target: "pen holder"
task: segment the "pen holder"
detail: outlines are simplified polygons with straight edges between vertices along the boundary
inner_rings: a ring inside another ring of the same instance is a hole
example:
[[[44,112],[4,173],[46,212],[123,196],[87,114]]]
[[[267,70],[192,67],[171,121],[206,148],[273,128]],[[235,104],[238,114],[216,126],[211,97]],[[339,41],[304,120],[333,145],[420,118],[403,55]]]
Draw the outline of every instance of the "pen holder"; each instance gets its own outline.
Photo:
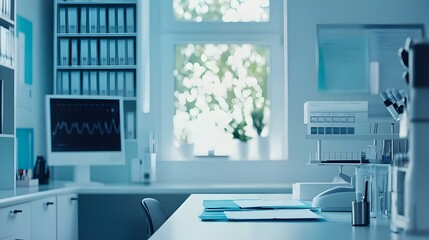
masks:
[[[370,203],[367,201],[363,201],[359,202],[355,201],[352,201],[352,217],[351,221],[353,226],[366,226],[370,224]]]

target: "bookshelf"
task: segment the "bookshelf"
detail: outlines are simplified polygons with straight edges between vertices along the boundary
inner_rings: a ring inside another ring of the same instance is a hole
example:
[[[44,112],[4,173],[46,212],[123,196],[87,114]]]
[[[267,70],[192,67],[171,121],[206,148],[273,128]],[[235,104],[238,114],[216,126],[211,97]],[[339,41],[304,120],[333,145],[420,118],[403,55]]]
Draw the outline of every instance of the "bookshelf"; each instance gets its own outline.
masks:
[[[137,143],[137,98],[138,81],[141,73],[138,69],[139,58],[136,53],[141,50],[138,43],[139,35],[137,15],[140,2],[136,0],[56,0],[54,11],[54,69],[53,78],[54,94],[77,95],[111,95],[123,97],[124,105],[125,137],[127,143],[132,144]]]
[[[16,116],[16,70],[15,65],[16,47],[16,41],[15,32],[16,26],[15,21],[16,17],[15,12],[15,0],[5,0],[0,6],[0,154],[0,190],[11,190],[15,188],[16,149],[16,132],[15,128]]]

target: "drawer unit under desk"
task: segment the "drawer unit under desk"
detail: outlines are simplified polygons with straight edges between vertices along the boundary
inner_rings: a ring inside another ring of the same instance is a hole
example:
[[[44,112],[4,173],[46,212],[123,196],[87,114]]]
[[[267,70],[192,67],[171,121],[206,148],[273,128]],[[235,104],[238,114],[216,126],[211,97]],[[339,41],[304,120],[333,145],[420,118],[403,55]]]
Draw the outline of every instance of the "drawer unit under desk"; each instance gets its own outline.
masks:
[[[7,207],[1,208],[0,211],[0,239],[31,239],[31,203],[22,203],[24,204],[19,204]]]
[[[56,196],[51,196],[43,199],[35,200],[31,202],[31,231],[32,239],[55,240],[56,238]]]

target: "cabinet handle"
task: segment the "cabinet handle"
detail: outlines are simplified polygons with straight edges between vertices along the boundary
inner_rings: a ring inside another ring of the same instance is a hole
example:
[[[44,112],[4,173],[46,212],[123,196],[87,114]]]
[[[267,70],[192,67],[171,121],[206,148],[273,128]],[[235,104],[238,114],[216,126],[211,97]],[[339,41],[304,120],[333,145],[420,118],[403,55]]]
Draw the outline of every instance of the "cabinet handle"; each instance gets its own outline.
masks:
[[[45,206],[54,205],[54,202],[46,202],[45,204],[47,205]]]
[[[71,196],[70,201],[77,201],[79,199],[76,197],[72,197]]]
[[[22,213],[24,211],[20,210],[14,210],[10,212],[14,214]]]

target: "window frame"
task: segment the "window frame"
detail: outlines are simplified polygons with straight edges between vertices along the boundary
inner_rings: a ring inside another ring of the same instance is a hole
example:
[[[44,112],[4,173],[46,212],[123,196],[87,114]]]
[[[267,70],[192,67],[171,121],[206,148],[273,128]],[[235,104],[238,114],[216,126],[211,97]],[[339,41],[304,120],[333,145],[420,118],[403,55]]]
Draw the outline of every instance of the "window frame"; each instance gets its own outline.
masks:
[[[267,95],[270,102],[271,117],[269,138],[270,142],[270,158],[260,160],[284,160],[287,156],[286,130],[287,126],[286,111],[287,107],[285,106],[287,93],[284,72],[283,25],[281,1],[271,0],[270,5],[270,21],[262,23],[238,23],[210,22],[206,23],[198,22],[179,22],[175,20],[171,0],[160,1],[161,10],[160,53],[160,61],[162,68],[160,75],[161,86],[160,99],[160,132],[159,144],[162,150],[158,152],[160,160],[194,160],[198,161],[205,160],[229,160],[229,157],[216,157],[182,156],[180,150],[174,147],[173,118],[175,112],[174,101],[175,80],[173,74],[175,67],[175,48],[177,44],[249,44],[263,45],[269,47],[269,67]]]

